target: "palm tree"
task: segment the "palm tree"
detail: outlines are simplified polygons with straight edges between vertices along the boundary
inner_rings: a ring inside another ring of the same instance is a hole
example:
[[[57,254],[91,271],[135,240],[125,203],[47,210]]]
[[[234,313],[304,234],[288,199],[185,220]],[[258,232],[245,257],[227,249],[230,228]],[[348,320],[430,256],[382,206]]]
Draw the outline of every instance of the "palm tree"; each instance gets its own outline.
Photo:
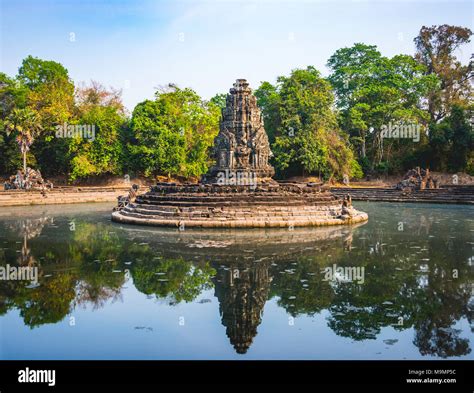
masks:
[[[7,134],[16,133],[16,140],[19,146],[21,153],[23,156],[23,170],[26,175],[26,164],[27,154],[32,144],[42,128],[40,122],[39,117],[37,112],[28,108],[21,109],[15,108],[6,119],[5,123],[5,127]]]

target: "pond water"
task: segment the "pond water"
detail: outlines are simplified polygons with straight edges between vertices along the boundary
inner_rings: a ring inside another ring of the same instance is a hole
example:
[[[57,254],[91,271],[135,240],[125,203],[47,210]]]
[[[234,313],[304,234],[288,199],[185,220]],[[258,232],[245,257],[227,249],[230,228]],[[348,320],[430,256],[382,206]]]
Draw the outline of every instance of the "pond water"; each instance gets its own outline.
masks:
[[[177,230],[119,225],[110,221],[111,204],[91,204],[4,208],[0,212],[0,267],[5,271],[23,266],[38,274],[38,280],[0,280],[0,359],[428,359],[433,358],[474,359],[474,207],[421,204],[356,203],[354,207],[369,213],[369,222],[351,227],[225,231]]]

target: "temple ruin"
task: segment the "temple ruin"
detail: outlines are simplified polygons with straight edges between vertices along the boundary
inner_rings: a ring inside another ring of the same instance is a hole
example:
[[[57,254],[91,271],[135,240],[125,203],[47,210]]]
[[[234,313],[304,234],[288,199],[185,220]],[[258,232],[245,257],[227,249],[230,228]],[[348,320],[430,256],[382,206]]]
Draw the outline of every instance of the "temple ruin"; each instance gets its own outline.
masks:
[[[259,182],[266,182],[270,181],[275,172],[269,161],[271,154],[268,138],[264,128],[263,117],[257,105],[257,101],[245,79],[237,79],[226,98],[226,106],[222,111],[222,118],[219,133],[214,141],[213,156],[216,163],[202,179],[203,183],[217,183],[220,179],[219,175],[233,173],[237,179],[254,178]]]
[[[182,230],[188,227],[248,228],[263,227],[285,227],[290,229],[301,226],[316,226],[350,224],[368,220],[367,213],[356,211],[348,199],[344,201],[331,194],[322,184],[304,183],[278,182],[272,179],[275,170],[269,163],[271,152],[261,113],[254,95],[245,79],[237,79],[226,98],[226,106],[222,111],[222,115],[219,132],[215,139],[212,153],[215,163],[203,177],[199,183],[159,183],[151,187],[147,193],[136,196],[135,200],[118,207],[112,214],[112,221],[130,224],[177,227]]]

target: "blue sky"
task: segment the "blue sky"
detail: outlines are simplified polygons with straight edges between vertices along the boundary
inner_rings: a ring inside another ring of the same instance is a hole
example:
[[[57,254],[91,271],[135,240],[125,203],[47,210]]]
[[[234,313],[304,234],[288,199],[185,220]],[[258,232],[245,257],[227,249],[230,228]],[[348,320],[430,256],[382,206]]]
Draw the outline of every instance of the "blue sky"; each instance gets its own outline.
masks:
[[[152,97],[156,87],[172,82],[182,87],[190,87],[206,98],[228,91],[236,78],[247,78],[254,88],[263,80],[274,82],[278,75],[287,75],[292,69],[313,65],[327,76],[326,60],[339,48],[358,42],[377,45],[383,55],[390,56],[400,53],[414,54],[413,40],[422,25],[453,24],[473,28],[473,1],[387,1],[357,0],[325,1],[297,0],[289,1],[195,0],[116,0],[60,0],[0,0],[0,70],[12,76],[16,74],[23,58],[29,55],[60,62],[66,67],[75,83],[97,80],[104,85],[122,89],[124,103],[131,110],[139,102]],[[465,63],[473,51],[472,45],[464,48],[459,55]]]

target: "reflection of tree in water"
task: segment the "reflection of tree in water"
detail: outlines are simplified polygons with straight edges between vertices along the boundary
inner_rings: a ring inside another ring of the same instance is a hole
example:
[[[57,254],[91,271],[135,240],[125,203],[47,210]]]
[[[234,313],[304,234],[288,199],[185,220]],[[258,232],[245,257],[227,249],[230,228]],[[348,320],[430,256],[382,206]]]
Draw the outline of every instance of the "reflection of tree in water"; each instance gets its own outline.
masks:
[[[75,289],[76,277],[74,274],[66,273],[49,278],[41,283],[39,287],[33,289],[29,289],[22,287],[20,291],[20,296],[15,299],[15,306],[20,309],[20,314],[23,318],[26,325],[32,328],[38,326],[49,323],[55,323],[63,320],[66,315],[70,313],[72,304],[75,298]]]
[[[120,288],[123,282],[123,275],[118,275],[111,271],[112,264],[93,262],[96,256],[113,254],[113,250],[120,250],[121,246],[112,244],[107,236],[108,230],[95,225],[84,223],[79,223],[74,231],[65,232],[69,237],[66,242],[59,242],[53,245],[49,242],[36,244],[29,247],[33,260],[43,260],[42,269],[44,276],[40,277],[40,285],[36,287],[29,287],[27,282],[21,281],[5,281],[0,284],[0,301],[2,314],[13,308],[19,309],[26,325],[33,327],[48,323],[55,323],[60,321],[73,310],[75,305],[90,302],[97,308],[111,295],[120,293]],[[45,225],[53,220],[38,219],[32,220],[25,224],[22,220],[9,225],[9,231],[20,230],[13,234],[33,238],[32,233],[37,237]],[[12,263],[12,255],[3,254],[0,259],[1,264]],[[30,227],[35,230],[29,232]]]
[[[226,328],[226,332],[237,353],[242,354],[246,353],[253,341],[257,333],[257,328],[261,321],[264,306],[268,297],[271,280],[269,273],[269,262],[263,261],[252,265],[246,264],[232,264],[226,267],[219,268],[217,275],[214,279],[215,290],[215,294],[218,299],[222,323]]]
[[[473,324],[473,307],[469,305],[473,272],[466,262],[471,256],[462,236],[455,237],[453,232],[437,233],[435,238],[425,237],[410,239],[410,233],[432,234],[433,216],[426,214],[405,219],[406,232],[401,233],[384,230],[383,226],[357,236],[349,230],[339,237],[330,235],[308,243],[308,235],[286,232],[282,235],[251,235],[239,241],[219,235],[198,236],[180,241],[175,233],[139,239],[135,228],[130,237],[113,235],[110,226],[78,221],[74,232],[68,232],[68,239],[53,244],[37,242],[30,246],[32,258],[42,261],[42,269],[50,273],[41,279],[40,287],[27,289],[24,282],[0,282],[0,315],[12,308],[18,308],[27,325],[33,326],[60,321],[78,305],[100,308],[108,301],[119,300],[125,277],[124,271],[128,268],[135,287],[142,293],[164,299],[170,304],[193,301],[204,290],[215,286],[215,295],[219,302],[221,319],[231,343],[238,353],[246,353],[255,338],[266,300],[272,297],[292,316],[312,315],[328,309],[328,325],[337,335],[358,340],[375,339],[383,328],[392,326],[398,330],[413,328],[415,332],[414,343],[423,355],[449,357],[470,354],[469,343],[453,325],[463,317]],[[365,267],[365,284],[323,281],[322,269],[331,265]],[[0,264],[18,260],[13,246],[11,252],[0,251]],[[37,230],[28,231],[20,228],[37,227],[30,224],[20,224],[18,235],[28,237]],[[457,227],[456,233],[469,233],[469,228]],[[452,278],[453,268],[458,270],[458,278]],[[397,325],[401,316],[403,324]]]
[[[436,326],[436,321],[425,320],[417,328],[414,343],[420,350],[421,355],[435,355],[444,358],[468,354],[471,352],[468,339],[459,337],[461,331],[460,329],[448,328]]]
[[[80,271],[75,287],[75,294],[74,303],[85,308],[88,304],[92,305],[92,309],[96,310],[104,307],[107,302],[122,301],[121,291],[124,280],[123,274],[112,273],[113,268],[106,262],[101,262],[89,265],[85,261],[79,269]]]
[[[120,238],[106,225],[84,222],[76,220],[75,230],[63,232],[67,239],[53,243],[49,242],[34,244],[31,257],[37,260],[42,260],[42,269],[47,273],[41,278],[39,286],[34,288],[28,287],[29,282],[6,280],[0,281],[0,316],[14,308],[19,309],[26,325],[33,327],[48,323],[60,322],[78,306],[86,307],[90,304],[95,311],[109,302],[121,300],[121,292],[127,273],[131,275],[138,290],[148,294],[154,293],[159,298],[169,296],[174,302],[191,301],[203,290],[210,287],[214,270],[207,265],[197,267],[193,262],[182,259],[158,258],[159,252],[125,238]],[[32,232],[28,232],[28,228],[39,228],[39,222],[45,225],[50,221],[38,220],[32,225],[33,221],[28,219],[29,223],[17,222],[11,224],[8,229],[12,234],[32,237]],[[12,263],[16,257],[13,240],[8,252],[0,251],[0,264]],[[133,266],[125,265],[126,261],[134,261]],[[36,230],[36,237],[42,231]]]
[[[38,264],[35,258],[31,255],[31,251],[28,245],[28,240],[32,239],[40,235],[45,225],[53,223],[53,218],[48,216],[43,216],[43,217],[32,219],[25,219],[17,220],[5,223],[6,229],[17,234],[23,238],[23,243],[21,253],[18,259],[19,266],[33,266]]]
[[[150,257],[146,259],[137,261],[131,268],[131,272],[134,282],[135,287],[141,292],[148,295],[154,295],[158,298],[164,298],[169,299],[170,304],[176,304],[182,301],[189,302],[193,300],[203,291],[211,288],[211,277],[215,274],[215,270],[207,264],[201,266],[197,266],[192,263],[181,258],[165,258],[161,257],[154,259]]]
[[[118,257],[122,252],[123,246],[119,238],[106,226],[93,224],[85,222],[77,222],[75,228],[72,232],[72,238],[62,259],[66,261],[66,264],[71,266],[76,276],[74,305],[85,307],[90,304],[94,310],[101,308],[108,302],[114,302],[121,299],[121,290],[125,280],[124,273],[117,272],[121,265]]]
[[[373,231],[373,236],[365,241],[366,245],[353,251],[352,258],[361,262],[365,269],[366,282],[362,285],[351,283],[337,283],[333,285],[334,298],[329,309],[331,313],[327,323],[337,334],[357,340],[375,339],[383,327],[392,326],[399,331],[412,327],[415,331],[414,343],[419,349],[421,354],[443,357],[462,356],[470,353],[469,340],[459,336],[461,331],[453,327],[460,319],[465,318],[472,324],[473,309],[468,305],[471,298],[472,269],[466,264],[470,251],[464,244],[466,238],[461,235],[470,232],[466,224],[460,223],[456,231],[446,232],[442,228],[434,233],[429,230],[433,217],[405,217],[406,232],[400,240],[381,231]],[[409,238],[410,233],[425,233],[433,235],[424,238],[416,237],[416,243]],[[363,251],[372,245],[377,245],[367,256]],[[343,258],[338,264],[345,263]]]
[[[472,274],[468,266],[462,264],[462,255],[456,255],[456,261],[450,264],[440,253],[433,252],[438,247],[444,247],[444,244],[433,244],[430,248],[431,259],[428,272],[426,274],[426,282],[424,290],[424,298],[419,298],[421,302],[427,304],[427,307],[422,308],[414,325],[415,333],[414,344],[419,348],[422,355],[434,355],[444,358],[469,354],[471,350],[468,339],[460,337],[461,330],[454,327],[457,321],[464,317],[468,320],[472,327],[472,319],[474,311],[470,302],[471,298]],[[458,270],[459,278],[452,278],[453,269]],[[459,249],[460,244],[455,240],[454,248]]]
[[[46,225],[53,223],[53,218],[48,216],[31,219],[22,219],[11,221],[6,221],[4,224],[5,230],[22,238],[22,248],[19,256],[12,257],[10,265],[22,267],[26,266],[31,267],[38,266],[38,280],[44,274],[37,261],[39,260],[32,255],[28,241],[40,235]],[[20,313],[27,324],[35,324],[36,321],[34,309],[35,305],[31,299],[27,299],[28,289],[24,287],[29,285],[29,282],[12,280],[2,280],[0,283],[0,315],[4,314],[10,309],[15,307],[14,297],[20,298],[23,303],[28,305],[22,309]],[[48,316],[44,316],[46,320],[58,321],[54,315],[58,309],[51,309]],[[0,253],[0,265],[7,265],[7,255],[4,253]],[[12,247],[13,252],[16,247]]]

